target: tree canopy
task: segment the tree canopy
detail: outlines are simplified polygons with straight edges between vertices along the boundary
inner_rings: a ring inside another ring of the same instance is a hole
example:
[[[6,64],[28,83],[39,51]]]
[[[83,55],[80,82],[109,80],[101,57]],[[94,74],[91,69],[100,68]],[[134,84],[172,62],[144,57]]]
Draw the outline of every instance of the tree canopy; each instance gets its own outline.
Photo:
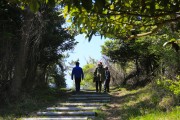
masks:
[[[12,2],[19,2],[22,9],[26,5],[30,6],[31,10],[36,11],[40,8],[42,3],[54,6],[57,5],[61,5],[63,9],[65,18],[68,16],[69,21],[73,23],[71,27],[76,29],[80,33],[86,33],[87,37],[91,40],[92,35],[99,35],[111,38],[121,38],[126,39],[130,38],[143,36],[147,35],[152,34],[158,31],[161,27],[170,23],[174,26],[178,26],[180,25],[175,23],[180,20],[180,0],[43,0],[39,1],[33,0],[28,1],[26,0],[21,0],[15,1],[17,0],[9,1]]]
[[[73,23],[72,27],[77,29],[80,33],[86,33],[90,40],[93,35],[99,35],[111,38],[121,38],[126,39],[134,37],[143,36],[151,34],[156,32],[161,27],[170,23],[174,24],[180,20],[180,1],[178,0],[122,0],[64,0],[65,6],[64,13],[65,17],[68,16],[69,21]]]

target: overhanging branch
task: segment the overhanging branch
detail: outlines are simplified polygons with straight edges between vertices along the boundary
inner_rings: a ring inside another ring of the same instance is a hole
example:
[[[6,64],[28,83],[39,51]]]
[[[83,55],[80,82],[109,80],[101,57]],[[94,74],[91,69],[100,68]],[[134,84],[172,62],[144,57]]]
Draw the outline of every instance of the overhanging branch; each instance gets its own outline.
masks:
[[[158,29],[163,25],[158,25],[160,26],[156,26],[153,30],[152,28],[152,31],[151,31],[144,33],[133,35],[131,35],[128,39],[128,40],[132,40],[134,38],[141,37],[145,36],[150,35],[158,31]]]

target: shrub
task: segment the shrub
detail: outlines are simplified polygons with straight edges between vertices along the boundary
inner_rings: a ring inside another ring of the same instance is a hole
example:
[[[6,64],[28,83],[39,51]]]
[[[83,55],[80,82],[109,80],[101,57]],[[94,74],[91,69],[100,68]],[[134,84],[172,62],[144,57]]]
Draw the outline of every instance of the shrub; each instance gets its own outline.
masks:
[[[168,91],[169,91],[178,97],[180,96],[180,76],[178,76],[176,81],[174,80],[167,79],[159,80],[157,81],[157,85]]]
[[[162,89],[159,91],[163,91],[164,93],[164,95],[161,100],[158,106],[163,109],[170,110],[171,108],[169,106],[179,105],[180,101],[180,76],[178,76],[176,80],[165,79],[157,80],[157,82],[156,82],[159,89]]]

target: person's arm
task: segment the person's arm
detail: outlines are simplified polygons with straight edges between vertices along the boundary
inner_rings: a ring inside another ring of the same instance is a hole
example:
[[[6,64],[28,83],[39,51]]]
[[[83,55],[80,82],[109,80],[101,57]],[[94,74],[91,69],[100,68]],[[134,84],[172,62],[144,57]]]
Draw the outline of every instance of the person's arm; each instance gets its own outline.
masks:
[[[106,72],[106,78],[107,80],[110,79],[110,71],[108,69]]]
[[[74,67],[71,74],[71,78],[73,81],[74,71]]]
[[[108,76],[108,74],[106,70],[105,71],[105,80],[107,80]]]
[[[97,75],[97,67],[94,72],[94,77],[98,76]]]

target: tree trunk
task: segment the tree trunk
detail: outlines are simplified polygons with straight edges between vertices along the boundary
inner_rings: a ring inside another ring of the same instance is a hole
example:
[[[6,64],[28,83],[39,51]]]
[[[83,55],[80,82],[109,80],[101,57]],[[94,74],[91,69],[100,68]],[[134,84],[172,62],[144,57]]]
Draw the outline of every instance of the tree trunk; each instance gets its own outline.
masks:
[[[36,73],[37,67],[37,62],[35,61],[30,61],[32,62],[28,64],[28,68],[25,80],[23,81],[23,85],[22,83],[24,89],[28,90],[32,90],[34,87],[36,81],[35,80]]]
[[[48,83],[47,84],[46,73],[46,67],[42,67],[41,65],[41,67],[39,66],[37,70],[38,72],[36,73],[38,73],[36,77],[36,82],[37,80],[36,85],[36,87],[42,87],[40,88],[46,87]]]
[[[26,46],[25,43],[27,41],[22,39],[19,52],[17,53],[19,53],[16,60],[15,67],[14,80],[12,82],[11,92],[13,96],[17,96],[19,93],[21,88],[21,84],[24,76],[25,70],[25,65],[27,54],[26,56],[28,47],[24,47]]]
[[[29,33],[31,29],[31,23],[32,21],[31,20],[33,15],[28,9],[26,10],[25,11],[25,17],[24,15],[25,20],[24,25],[23,24],[21,31],[22,29],[22,35],[19,51],[16,59],[15,66],[14,80],[12,82],[11,88],[11,92],[12,96],[16,96],[15,97],[19,95],[22,85],[22,82],[25,77],[25,67],[28,54],[29,46],[29,39],[30,41],[29,37],[30,35]]]

